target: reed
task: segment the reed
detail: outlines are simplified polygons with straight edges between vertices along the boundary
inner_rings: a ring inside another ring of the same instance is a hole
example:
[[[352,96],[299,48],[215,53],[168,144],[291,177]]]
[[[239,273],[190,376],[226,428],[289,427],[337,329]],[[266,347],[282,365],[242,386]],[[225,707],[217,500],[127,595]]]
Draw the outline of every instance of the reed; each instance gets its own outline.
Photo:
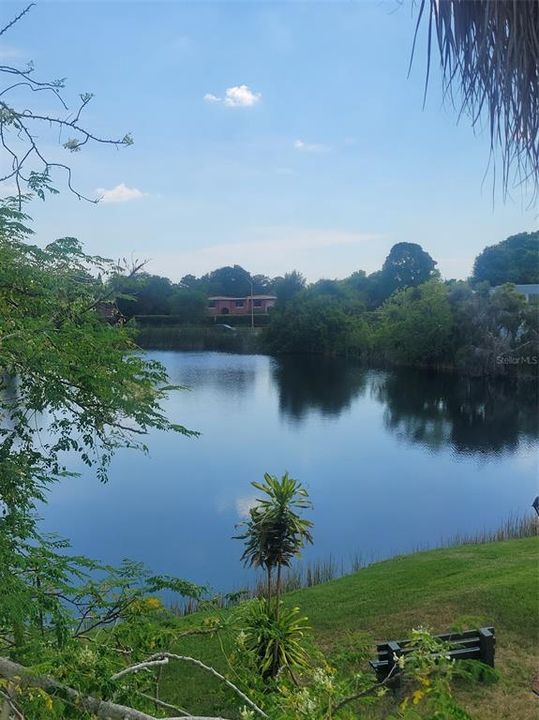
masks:
[[[369,560],[359,551],[351,553],[348,562],[339,562],[332,556],[324,560],[319,559],[307,562],[299,562],[287,569],[282,578],[282,591],[287,593],[319,585],[349,574],[358,572],[376,561],[375,557]],[[492,530],[486,529],[470,534],[457,534],[432,545],[417,547],[411,554],[436,549],[471,544],[480,544],[539,536],[539,517],[535,514],[529,513],[524,515],[511,515],[497,528]],[[264,577],[257,577],[254,582],[243,589],[230,593],[220,594],[200,600],[190,599],[171,607],[173,612],[182,616],[205,610],[214,610],[230,608],[245,600],[266,595],[267,585]]]
[[[539,533],[539,517],[535,514],[529,514],[523,515],[511,515],[497,528],[493,530],[484,529],[474,533],[466,534],[457,534],[442,542],[442,547],[448,547],[469,544],[480,544],[499,541],[537,536]]]
[[[255,353],[259,351],[260,338],[258,334],[251,332],[251,328],[239,328],[233,331],[223,331],[213,327],[184,325],[186,326],[137,326],[135,338],[137,343],[141,348],[151,350],[217,351],[244,353]]]

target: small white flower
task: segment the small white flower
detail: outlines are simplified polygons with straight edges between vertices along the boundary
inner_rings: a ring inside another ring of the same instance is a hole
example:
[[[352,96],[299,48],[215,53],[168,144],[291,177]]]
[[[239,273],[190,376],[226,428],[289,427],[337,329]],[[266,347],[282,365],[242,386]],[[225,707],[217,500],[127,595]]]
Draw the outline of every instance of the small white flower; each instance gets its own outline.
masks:
[[[237,636],[236,638],[236,642],[238,646],[242,647],[244,646],[248,636],[247,635],[242,629]]]

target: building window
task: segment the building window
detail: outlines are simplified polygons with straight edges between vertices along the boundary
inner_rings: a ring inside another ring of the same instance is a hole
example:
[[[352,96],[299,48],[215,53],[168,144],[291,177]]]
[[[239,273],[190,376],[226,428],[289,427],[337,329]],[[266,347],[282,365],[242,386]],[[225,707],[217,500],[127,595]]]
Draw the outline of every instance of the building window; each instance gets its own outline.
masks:
[[[216,306],[216,301],[214,300],[210,300],[208,304],[208,307],[211,308],[215,308]]]
[[[255,298],[254,303],[254,307],[258,307],[258,308],[262,307],[262,301],[260,300],[256,300]]]
[[[235,300],[235,307],[240,308],[244,307],[244,300],[240,299],[241,300]]]

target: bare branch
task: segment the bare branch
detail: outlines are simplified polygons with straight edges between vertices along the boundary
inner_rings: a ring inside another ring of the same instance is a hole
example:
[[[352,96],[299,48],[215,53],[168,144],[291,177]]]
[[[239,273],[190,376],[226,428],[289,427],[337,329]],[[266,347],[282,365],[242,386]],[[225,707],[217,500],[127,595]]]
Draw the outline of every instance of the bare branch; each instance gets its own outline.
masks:
[[[162,720],[133,708],[85,695],[74,689],[64,685],[47,676],[33,674],[29,669],[4,657],[0,657],[0,676],[14,681],[18,686],[39,688],[58,696],[67,702],[103,720]],[[224,717],[189,715],[178,717],[170,718],[166,720],[228,720]]]
[[[18,682],[23,686],[36,687],[57,694],[68,702],[74,703],[88,712],[106,720],[156,720],[154,717],[140,711],[125,706],[84,695],[72,688],[63,685],[52,678],[32,674],[27,668],[6,658],[0,657],[0,675],[8,679]]]
[[[96,203],[99,198],[90,198],[74,186],[71,168],[65,163],[49,160],[39,148],[38,141],[39,129],[45,127],[58,129],[60,135],[64,131],[68,131],[71,136],[61,144],[66,151],[77,152],[89,143],[110,145],[118,147],[131,145],[133,141],[129,133],[116,139],[99,136],[92,132],[80,122],[81,115],[94,96],[89,92],[79,95],[80,101],[74,111],[65,117],[54,114],[45,114],[36,109],[18,109],[9,99],[12,91],[24,89],[32,93],[47,92],[54,94],[64,110],[69,111],[69,107],[62,94],[65,84],[65,79],[49,81],[37,80],[33,74],[33,65],[29,64],[25,70],[9,65],[0,65],[0,76],[10,76],[14,79],[0,90],[0,135],[2,148],[8,155],[11,169],[0,178],[0,182],[15,180],[19,202],[19,210],[22,203],[24,185],[43,200],[45,191],[56,192],[49,174],[53,170],[63,170],[66,174],[66,183],[69,190],[81,200]],[[35,3],[31,4],[0,31],[0,35],[4,34],[28,12]]]
[[[235,685],[224,676],[212,667],[195,658],[175,654],[167,652],[158,653],[150,657],[144,662],[128,667],[112,676],[110,680],[117,680],[126,675],[133,672],[139,672],[140,670],[153,668],[153,667],[167,664],[169,660],[175,660],[192,664],[199,667],[224,683],[236,693],[243,701],[263,718],[268,718],[268,715]]]
[[[24,15],[28,13],[33,6],[35,6],[35,2],[32,2],[18,15],[14,18],[5,26],[0,30],[0,36],[6,32],[21,19]]]
[[[163,701],[156,697],[144,692],[138,691],[138,695],[152,702],[156,705],[165,709],[173,710],[182,714],[182,717],[189,716],[189,712],[184,709],[180,707],[167,702]]]
[[[369,695],[388,685],[389,681],[395,679],[401,675],[400,671],[397,672],[399,665],[394,664],[387,676],[381,681],[364,690],[345,698],[335,705],[333,709],[335,713],[337,712],[350,703],[361,698]]]

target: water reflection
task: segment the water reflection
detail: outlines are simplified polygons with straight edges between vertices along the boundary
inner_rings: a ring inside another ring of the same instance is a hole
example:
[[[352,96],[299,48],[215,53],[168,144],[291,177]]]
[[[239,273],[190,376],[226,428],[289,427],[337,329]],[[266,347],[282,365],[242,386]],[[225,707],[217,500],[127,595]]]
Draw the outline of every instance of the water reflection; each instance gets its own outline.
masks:
[[[196,362],[201,353],[162,353],[162,361],[167,367],[170,376],[173,382],[186,387],[195,389],[199,392],[216,393],[226,396],[242,396],[251,391],[261,371],[257,356],[250,356],[232,355],[221,353],[204,353],[205,362]],[[192,358],[193,362],[185,361]]]
[[[498,527],[509,514],[526,512],[537,491],[537,428],[533,388],[460,379],[451,375],[367,370],[342,360],[299,357],[280,358],[204,353],[159,352],[149,355],[165,364],[173,383],[190,385],[191,392],[171,393],[166,409],[170,418],[202,432],[196,441],[168,433],[152,432],[148,440],[149,456],[120,451],[114,460],[107,486],[96,482],[93,473],[81,467],[82,475],[54,486],[41,528],[72,539],[73,551],[115,564],[127,556],[144,562],[156,572],[174,574],[226,591],[243,586],[247,577],[240,561],[241,545],[229,539],[253,502],[251,483],[266,471],[278,473],[288,470],[308,486],[314,503],[315,545],[306,550],[306,559],[326,559],[329,555],[345,561],[357,549],[367,557],[383,557],[454,536]]]
[[[297,422],[303,420],[310,411],[317,410],[324,416],[338,417],[343,411],[349,409],[353,400],[365,392],[367,374],[365,369],[356,364],[341,359],[306,356],[284,356],[275,360],[273,366],[273,378],[278,388],[279,396],[279,409],[282,416]]]
[[[372,395],[385,405],[384,420],[387,429],[399,435],[408,442],[419,443],[434,451],[449,446],[459,453],[489,454],[515,451],[523,441],[536,439],[539,435],[537,412],[537,384],[528,382],[522,383],[461,377],[449,374],[407,370],[400,370],[383,374],[372,386]]]

